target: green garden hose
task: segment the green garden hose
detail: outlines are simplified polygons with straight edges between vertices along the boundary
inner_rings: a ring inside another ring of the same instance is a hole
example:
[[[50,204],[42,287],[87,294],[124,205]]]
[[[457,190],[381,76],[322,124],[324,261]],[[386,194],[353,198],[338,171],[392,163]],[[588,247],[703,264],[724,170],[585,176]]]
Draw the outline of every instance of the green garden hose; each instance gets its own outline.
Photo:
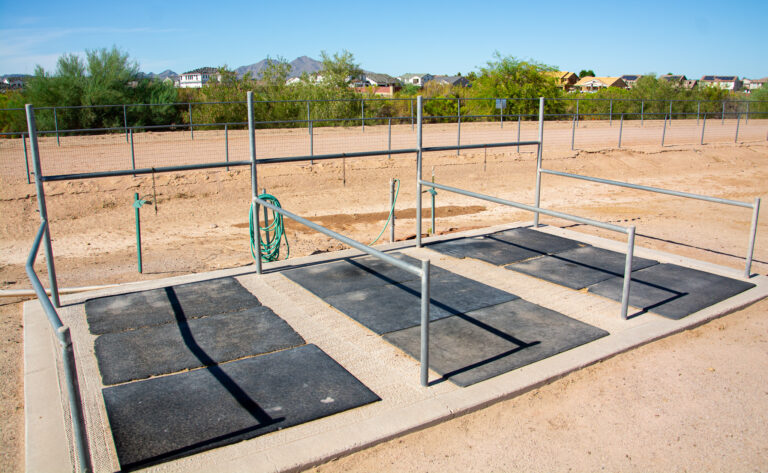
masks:
[[[284,229],[283,216],[272,210],[272,216],[271,223],[265,227],[259,226],[259,230],[264,232],[264,238],[260,238],[260,252],[261,260],[265,262],[278,261],[280,254],[280,245],[281,239],[285,239],[286,251],[285,260],[289,257],[290,250],[287,238]],[[253,259],[256,260],[255,242],[256,236],[255,236],[253,216],[254,212],[253,204],[252,202],[249,214],[250,246]],[[261,194],[257,198],[269,202],[275,206],[281,208],[279,201],[273,196],[269,194]]]
[[[373,246],[379,239],[383,234],[386,229],[390,223],[393,216],[396,202],[399,193],[400,185],[400,179],[394,179],[397,183],[397,187],[390,210],[387,220],[382,230],[375,240],[367,246]]]

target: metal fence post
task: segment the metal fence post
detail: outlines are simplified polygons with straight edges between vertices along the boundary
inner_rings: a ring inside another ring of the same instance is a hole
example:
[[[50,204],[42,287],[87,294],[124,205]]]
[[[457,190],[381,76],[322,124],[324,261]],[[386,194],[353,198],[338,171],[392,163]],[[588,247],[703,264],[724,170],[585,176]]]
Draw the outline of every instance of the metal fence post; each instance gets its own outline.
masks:
[[[609,126],[612,126],[612,111],[613,99],[610,99],[609,108]]]
[[[390,178],[389,200],[390,206],[389,206],[391,214],[390,229],[390,241],[391,243],[395,241],[395,214],[394,210],[395,196],[395,182],[394,178]]]
[[[225,162],[229,162],[228,138],[228,124],[225,124],[225,130],[224,128],[225,134]],[[227,166],[226,169],[228,171],[231,169]]]
[[[745,275],[748,279],[751,275],[751,266],[753,258],[757,227],[761,199],[757,197],[754,204],[753,209],[753,213],[752,217],[748,252],[746,262],[745,271]]]
[[[140,201],[138,193],[134,193],[134,201],[133,205],[135,213],[136,244],[137,248],[137,256],[138,272],[143,273],[142,259],[141,242],[140,210]]]
[[[665,115],[664,120],[664,124],[662,136],[661,141],[661,146],[663,147],[664,145],[665,137],[667,122],[667,115]]]
[[[749,110],[750,106],[750,102],[748,100],[746,103],[746,115],[745,124],[748,125],[749,119],[749,114],[750,114]]]
[[[129,132],[130,138],[131,158],[132,166],[132,170],[136,170],[135,159],[134,145],[133,132],[133,128],[131,128]],[[135,173],[133,177],[136,177]]]
[[[707,118],[706,112],[703,117],[702,128],[701,136],[701,140],[700,144],[703,145],[704,143],[704,138],[706,123],[706,116]]]
[[[697,126],[699,125],[700,115],[700,101],[697,101]]]
[[[56,107],[53,107],[54,119],[55,129],[57,141],[57,146],[60,146],[60,140],[59,136],[58,125],[57,116]]]
[[[411,99],[410,101],[409,99],[410,107],[410,112],[411,120],[412,132],[414,128],[414,123],[413,104],[413,99]]]
[[[420,335],[421,339],[420,366],[420,380],[422,386],[427,387],[429,383],[428,370],[429,372],[429,323],[430,301],[430,260],[421,260],[422,269],[421,284],[421,318]]]
[[[252,243],[256,253],[255,261],[257,274],[262,275],[261,251],[260,222],[259,210],[260,205],[257,201],[257,190],[258,182],[256,158],[254,117],[253,96],[253,92],[248,90],[247,95],[248,125],[249,131],[249,148],[251,164],[251,181],[252,203],[251,207],[252,217],[254,224],[254,235]]]
[[[391,151],[391,144],[392,132],[391,123],[392,121],[390,117],[388,120],[388,150]],[[391,159],[391,154],[389,154],[387,159]]]
[[[737,114],[737,123],[734,141],[734,143],[738,143],[738,139],[740,123],[741,114]]]
[[[504,111],[504,107],[500,107],[500,114],[499,112],[500,118],[500,128],[503,129],[503,117],[504,117],[503,113]]]
[[[364,103],[364,99],[361,99],[361,115],[362,129],[363,133],[365,129],[365,114]]]
[[[723,101],[722,104],[722,109],[721,116],[722,122],[721,120],[721,125],[724,125],[725,111],[725,101]]]
[[[126,105],[123,105],[124,122],[124,126],[125,132],[126,142],[128,142],[129,138],[128,133],[127,120],[127,116]]]
[[[457,156],[461,155],[460,154],[460,150],[458,147],[460,147],[461,141],[461,99],[457,97],[457,115],[458,121],[457,136]]]
[[[641,127],[645,126],[644,125],[644,100],[641,100]]]
[[[40,159],[34,110],[31,104],[25,104],[29,137],[35,177],[35,181],[39,212],[41,221],[47,222],[45,234],[45,244],[44,248],[51,289],[52,300],[54,307],[59,308],[60,304],[59,294],[51,243],[51,235],[50,224],[48,218]]]
[[[309,123],[310,144],[310,156],[313,157],[314,155],[314,147],[313,142],[314,138],[313,131],[313,123],[311,120]],[[312,160],[310,160],[310,164],[312,165],[314,164]]]
[[[576,123],[578,127],[579,117],[579,105],[580,99],[577,98],[576,101]]]
[[[520,153],[520,144],[519,144],[521,136],[521,116],[522,115],[518,114],[518,118],[517,137],[517,143],[518,141],[517,149],[517,153]]]
[[[189,116],[189,120],[191,139],[194,140],[193,125],[192,106],[191,102],[188,104]]]
[[[75,447],[80,471],[84,473],[90,473],[92,470],[91,462],[87,440],[85,423],[82,411],[82,401],[79,388],[76,365],[69,327],[61,327],[58,331],[61,335],[59,339],[62,349],[62,363],[64,374],[64,378],[72,381],[66,383],[69,400],[70,415],[72,419],[72,434],[74,438]]]
[[[670,100],[669,107],[669,124],[671,127],[672,121],[672,100]]]
[[[575,137],[576,121],[576,115],[574,115],[572,121],[572,135],[571,146],[571,150],[574,150]]]
[[[537,161],[536,184],[535,193],[536,191],[535,201],[535,205],[537,209],[540,207],[541,176],[542,160],[543,136],[544,112],[544,97],[540,97],[539,102],[539,141],[537,149]],[[534,226],[535,228],[539,226],[539,213],[538,211],[534,213]]]
[[[626,320],[628,315],[628,311],[630,292],[632,265],[633,254],[634,250],[635,230],[635,226],[630,226],[628,229],[628,245],[625,263],[625,268],[623,284],[621,308],[621,315],[622,319]]]
[[[24,154],[25,162],[26,174],[27,184],[31,184],[30,178],[29,163],[28,153],[27,149],[26,134],[22,133],[21,136],[23,143]]]
[[[618,148],[621,148],[622,137],[623,127],[624,115],[622,112],[620,122],[620,129],[618,141]]]
[[[417,202],[416,213],[416,247],[421,247],[421,228],[422,224],[421,220],[422,216],[422,186],[421,182],[422,178],[422,119],[422,97],[420,94],[417,98],[417,138],[417,155],[416,198]]]

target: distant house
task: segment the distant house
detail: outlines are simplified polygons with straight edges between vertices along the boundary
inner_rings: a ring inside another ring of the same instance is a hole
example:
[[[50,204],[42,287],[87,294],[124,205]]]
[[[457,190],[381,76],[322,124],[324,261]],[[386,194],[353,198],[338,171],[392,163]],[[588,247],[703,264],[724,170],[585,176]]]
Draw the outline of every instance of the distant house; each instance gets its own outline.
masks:
[[[402,89],[402,84],[400,80],[386,74],[375,73],[369,72],[365,72],[361,77],[352,84],[356,91],[363,93],[368,92],[376,95],[392,97],[396,91]]]
[[[552,77],[556,80],[557,86],[565,91],[572,90],[574,86],[579,80],[578,75],[572,72],[566,71],[550,71],[545,73],[545,75]]]
[[[221,76],[218,69],[210,67],[204,67],[183,73],[180,78],[178,87],[183,88],[200,88],[212,79],[220,80]]]
[[[415,85],[421,87],[425,85],[428,82],[434,79],[434,76],[430,74],[405,74],[399,77],[403,84]]]
[[[460,76],[449,76],[437,75],[431,80],[435,83],[443,85],[456,86],[465,87],[469,87],[470,83],[466,77]]]
[[[587,76],[578,81],[573,87],[582,92],[594,92],[600,89],[611,87],[627,89],[627,84],[619,77],[595,77]]]
[[[743,88],[746,93],[750,93],[751,91],[765,87],[768,81],[768,77],[765,77],[761,79],[743,79],[742,84]]]
[[[742,81],[736,76],[726,76],[704,75],[699,81],[701,85],[716,87],[726,90],[733,91],[739,91],[742,87]]]
[[[624,81],[627,86],[627,88],[631,89],[635,86],[637,82],[642,76],[643,75],[622,75],[620,78]]]
[[[693,80],[687,79],[686,75],[677,75],[667,74],[659,77],[659,80],[663,80],[668,82],[677,87],[688,89],[692,89],[696,87],[698,83],[698,80]]]
[[[25,84],[24,77],[20,76],[8,76],[4,78],[0,83],[0,87],[4,90],[23,89]]]

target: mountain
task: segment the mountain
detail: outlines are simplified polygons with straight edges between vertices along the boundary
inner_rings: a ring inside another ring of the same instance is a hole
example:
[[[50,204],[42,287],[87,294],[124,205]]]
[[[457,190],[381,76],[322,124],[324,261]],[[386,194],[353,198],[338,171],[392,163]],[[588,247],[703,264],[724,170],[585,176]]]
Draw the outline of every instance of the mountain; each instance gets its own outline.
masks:
[[[289,75],[289,77],[299,77],[305,72],[309,74],[322,70],[322,64],[321,62],[306,56],[301,56],[290,62],[291,68]],[[264,59],[256,63],[239,67],[235,71],[239,77],[243,77],[248,72],[250,72],[252,76],[257,79],[261,77],[261,73],[267,66],[268,59]]]
[[[156,74],[151,72],[147,73],[140,72],[139,75],[140,78],[154,79],[163,80],[170,77],[179,75],[170,69],[166,69],[166,70],[158,74]]]

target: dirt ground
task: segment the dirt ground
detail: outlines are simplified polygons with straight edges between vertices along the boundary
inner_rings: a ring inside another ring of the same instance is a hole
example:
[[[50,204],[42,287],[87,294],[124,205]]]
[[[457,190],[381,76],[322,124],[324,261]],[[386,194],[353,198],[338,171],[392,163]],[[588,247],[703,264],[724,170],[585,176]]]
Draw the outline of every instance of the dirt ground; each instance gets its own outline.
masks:
[[[754,471],[768,469],[768,392],[764,378],[768,368],[768,303],[763,302],[709,324],[613,358],[524,395],[318,467],[317,471],[574,470]],[[251,176],[247,167],[225,171],[205,171],[47,183],[46,192],[59,286],[64,288],[157,278],[251,264],[247,226]],[[637,226],[638,244],[738,269],[744,267],[751,210],[543,175],[542,207],[613,223]],[[411,155],[303,163],[259,166],[259,186],[277,197],[284,208],[355,239],[370,243],[380,231],[387,216],[390,178],[402,180],[396,207],[396,239],[415,236],[415,158]],[[660,145],[648,143],[621,150],[571,151],[569,140],[545,150],[546,168],[750,202],[768,190],[768,142]],[[424,177],[442,183],[529,204],[534,203],[535,153],[502,149],[445,155],[425,155]],[[0,465],[3,471],[23,471],[22,309],[18,298],[0,300]],[[39,222],[34,186],[13,178],[0,184],[0,290],[29,288],[23,266]],[[531,219],[531,214],[440,191],[437,197],[436,231],[443,233]],[[341,249],[343,245],[293,222],[286,222],[291,257]],[[137,274],[133,192],[153,202],[141,208],[144,274]],[[759,224],[753,272],[768,273],[768,219]],[[615,239],[623,236],[542,216],[542,222]],[[37,267],[46,286],[44,256],[39,256]],[[423,229],[430,227],[427,209]]]

